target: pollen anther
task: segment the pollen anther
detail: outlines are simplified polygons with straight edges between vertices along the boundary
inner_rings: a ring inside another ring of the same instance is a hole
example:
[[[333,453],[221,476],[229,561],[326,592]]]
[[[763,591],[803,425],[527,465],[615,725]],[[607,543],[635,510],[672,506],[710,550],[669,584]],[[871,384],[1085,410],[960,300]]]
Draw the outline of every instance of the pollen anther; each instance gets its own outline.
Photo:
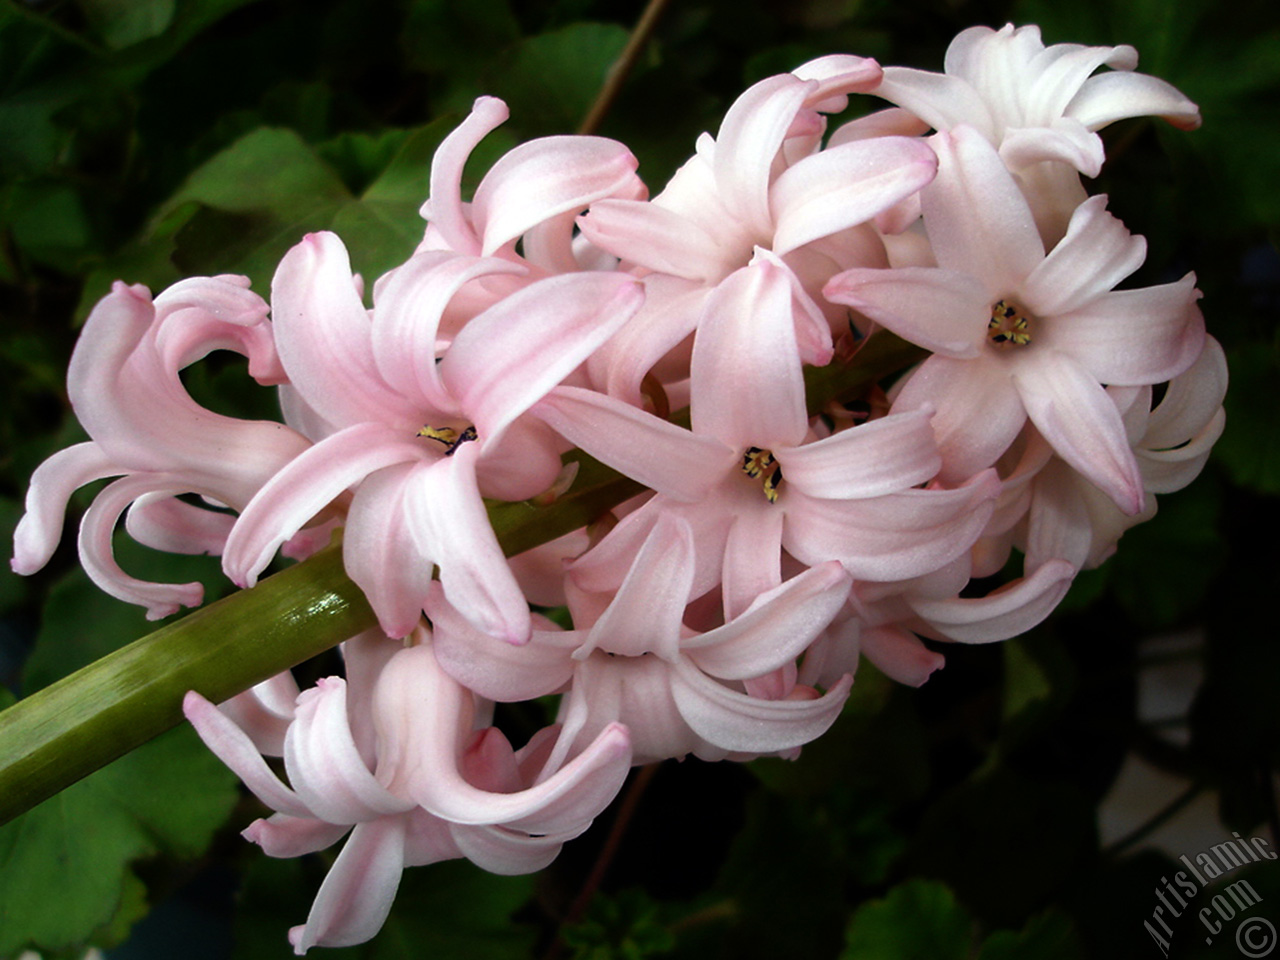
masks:
[[[762,480],[762,486],[765,497],[771,503],[776,503],[779,495],[779,488],[783,478],[780,466],[770,451],[755,447],[749,447],[744,454],[741,469],[749,478]]]
[[[1029,318],[1016,306],[1005,300],[1000,300],[993,305],[988,327],[988,339],[994,344],[1001,347],[1014,346],[1025,346],[1031,342]]]
[[[418,431],[417,435],[441,443],[445,446],[445,455],[450,457],[463,443],[476,440],[477,436],[476,427],[470,425],[461,430],[450,427],[436,427],[425,425]]]

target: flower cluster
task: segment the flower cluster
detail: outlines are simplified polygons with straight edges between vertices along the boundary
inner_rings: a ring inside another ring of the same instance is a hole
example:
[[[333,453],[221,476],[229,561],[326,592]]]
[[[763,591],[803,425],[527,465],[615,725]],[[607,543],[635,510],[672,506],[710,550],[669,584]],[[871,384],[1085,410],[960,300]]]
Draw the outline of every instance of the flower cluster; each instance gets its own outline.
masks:
[[[691,754],[709,760],[794,755],[835,721],[862,656],[899,682],[920,685],[944,662],[938,645],[1006,640],[1046,618],[1080,570],[1102,563],[1125,531],[1198,473],[1223,426],[1224,354],[1205,333],[1194,275],[1150,288],[1115,289],[1143,263],[1146,246],[1082,186],[1105,160],[1098,129],[1125,116],[1158,115],[1191,129],[1197,108],[1166,83],[1136,72],[1132,47],[1044,46],[1035,27],[966,30],[950,46],[943,75],[832,55],[752,85],[652,200],[626,146],[597,137],[550,137],[512,149],[464,202],[461,170],[477,144],[507,118],[504,103],[484,97],[436,152],[420,247],[367,293],[337,235],[308,235],[278,265],[268,305],[235,276],[187,280],[157,296],[119,283],[91,314],[70,367],[70,400],[92,440],[57,454],[37,470],[16,540],[14,569],[29,574],[50,558],[73,490],[110,476],[80,526],[82,562],[100,587],[161,617],[201,601],[198,585],[139,582],[114,563],[110,538],[121,515],[135,540],[164,551],[219,554],[231,580],[249,587],[278,552],[305,558],[341,529],[345,568],[376,612],[379,628],[343,644],[346,673],[301,692],[286,674],[216,707],[189,693],[185,712],[206,742],[275,813],[245,832],[271,856],[296,856],[348,838],[306,921],[290,934],[296,950],[366,941],[385,919],[403,867],[459,856],[503,874],[539,870],[611,801],[631,765]],[[568,450],[575,447],[645,488],[587,526],[508,560],[491,528],[486,502],[547,501],[574,488]],[[215,349],[241,352],[259,384],[278,385],[284,423],[238,421],[200,408],[184,390],[179,371]],[[864,347],[896,334],[925,358],[881,391],[806,388],[806,369],[857,370]],[[493,705],[560,695],[557,720],[517,750],[492,723]],[[896,105],[828,129],[854,93]],[[1000,589],[974,597],[970,582],[1007,570]],[[567,608],[571,630],[530,609]],[[287,785],[263,758],[282,755]]]

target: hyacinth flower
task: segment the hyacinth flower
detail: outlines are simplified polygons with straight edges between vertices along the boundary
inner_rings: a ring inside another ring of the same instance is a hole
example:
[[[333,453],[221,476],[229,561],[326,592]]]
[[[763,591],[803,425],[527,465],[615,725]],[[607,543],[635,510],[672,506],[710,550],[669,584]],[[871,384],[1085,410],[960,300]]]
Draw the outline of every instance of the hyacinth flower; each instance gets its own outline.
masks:
[[[1046,254],[1028,204],[994,149],[975,131],[962,127],[932,139],[940,158],[939,175],[922,196],[926,232],[938,266],[849,270],[832,279],[824,291],[827,298],[854,308],[904,338],[934,352],[896,393],[895,409],[915,409],[927,403],[938,409],[932,423],[943,458],[942,479],[955,482],[995,463],[1012,444],[1028,418],[1061,458],[1111,498],[1124,513],[1137,515],[1145,502],[1141,477],[1118,410],[1103,385],[1144,386],[1166,381],[1185,370],[1199,354],[1205,334],[1192,273],[1174,283],[1138,290],[1112,289],[1144,260],[1146,245],[1106,210],[1106,197],[1093,197],[1076,209],[1066,236]]]
[[[931,181],[937,161],[924,143],[909,137],[881,137],[821,150],[826,113],[844,110],[848,93],[870,90],[881,77],[875,61],[849,56],[829,56],[756,83],[730,106],[715,138],[705,134],[698,140],[696,153],[652,201],[603,199],[578,221],[585,237],[646,277],[650,297],[636,320],[591,360],[592,375],[611,395],[638,403],[643,376],[693,332],[708,296],[718,283],[765,250],[797,266],[814,260],[824,279],[843,266],[885,266],[883,246],[869,222]],[[828,333],[801,339],[802,355],[807,363],[825,364],[831,357]],[[682,379],[688,372],[677,365],[676,372],[660,379]]]
[[[1139,56],[1133,46],[1089,47],[1076,44],[1044,45],[1039,27],[1006,25],[998,31],[976,26],[960,32],[947,49],[942,74],[907,67],[887,67],[875,94],[911,112],[937,131],[951,131],[962,125],[973,129],[997,149],[1003,162],[1017,175],[1048,243],[1057,242],[1065,229],[1072,210],[1087,197],[1077,174],[1096,178],[1106,157],[1097,131],[1120,119],[1159,115],[1181,129],[1195,129],[1201,122],[1198,107],[1169,83],[1135,71]],[[1112,69],[1095,75],[1103,65]]]
[[[437,656],[444,670],[478,694],[500,701],[525,700],[566,689],[559,713],[564,737],[552,760],[592,742],[614,722],[629,727],[637,764],[693,754],[707,761],[791,752],[823,733],[837,717],[850,689],[851,676],[836,678],[821,697],[813,687],[795,684],[795,661],[840,610],[852,580],[835,561],[816,566],[759,595],[749,607],[723,625],[700,632],[686,626],[686,607],[696,597],[694,530],[685,518],[671,513],[657,519],[619,590],[610,597],[570,593],[575,630],[560,630],[550,623],[534,632],[530,644],[516,648],[474,630],[437,587],[426,608],[435,627]]]
[[[722,583],[726,617],[735,617],[759,595],[780,585],[783,550],[807,566],[838,559],[854,578],[887,581],[917,576],[950,562],[972,544],[985,524],[999,486],[993,472],[977,473],[953,489],[912,489],[933,479],[940,463],[930,427],[931,410],[924,407],[812,440],[793,310],[793,283],[784,265],[762,257],[720,284],[708,301],[693,348],[689,431],[603,395],[568,386],[552,391],[534,412],[577,446],[658,492],[573,565],[572,576],[578,587],[599,593],[617,588],[638,549],[663,513],[679,513],[692,525],[696,547],[695,596]]]
[[[1120,410],[1148,499],[1140,515],[1125,515],[1095,487],[1056,458],[1048,461],[1032,478],[1025,526],[1010,533],[1020,536],[1030,570],[1061,559],[1080,569],[1095,568],[1112,555],[1123,532],[1155,515],[1157,494],[1171,493],[1186,487],[1200,472],[1226,423],[1222,404],[1228,381],[1226,362],[1221,346],[1211,337],[1206,337],[1203,351],[1192,366],[1169,382],[1164,394],[1153,407],[1150,387],[1108,389]]]
[[[292,388],[310,412],[317,443],[280,470],[244,510],[228,540],[223,566],[234,581],[250,586],[283,542],[355,488],[345,515],[344,555],[347,571],[369,598],[387,635],[404,637],[416,627],[435,563],[446,590],[478,627],[518,643],[527,639],[530,627],[528,608],[489,525],[481,495],[519,501],[549,487],[560,470],[559,455],[538,423],[520,417],[626,321],[642,300],[640,284],[623,274],[581,273],[547,278],[524,287],[470,319],[436,363],[438,322],[457,289],[477,277],[521,269],[504,261],[436,252],[419,253],[378,290],[371,318],[363,304],[341,241],[331,233],[309,236],[283,259],[273,283],[274,332]]]
[[[351,833],[320,889],[306,923],[290,930],[290,940],[299,956],[314,946],[345,946],[368,941],[385,922],[404,868],[465,856],[493,873],[531,873],[549,864],[565,841],[581,833],[615,796],[631,763],[627,730],[614,723],[566,762],[563,749],[553,758],[559,731],[548,727],[517,752],[494,727],[477,728],[475,697],[438,669],[427,632],[422,629],[406,649],[373,632],[345,644],[349,678],[330,677],[298,695],[281,746],[288,786],[265,763],[261,729],[244,729],[198,694],[188,693],[183,710],[204,741],[275,814],[248,826],[244,835],[273,857],[294,857],[326,848]]]
[[[141,581],[122,571],[113,557],[112,535],[119,517],[128,510],[128,531],[143,544],[175,553],[220,554],[235,517],[211,505],[210,510],[175,498],[190,493],[232,510],[242,509],[277,470],[307,447],[304,438],[281,423],[237,420],[202,408],[190,397],[180,379],[179,371],[215,350],[233,351],[247,358],[249,374],[263,386],[283,381],[265,302],[248,288],[248,278],[224,276],[183,280],[153,299],[146,287],[117,283],[90,313],[72,356],[66,385],[72,408],[91,439],[50,456],[33,475],[25,514],[15,533],[13,569],[24,576],[44,567],[58,544],[68,500],[77,488],[105,477],[120,476],[97,495],[81,522],[79,545],[82,565],[97,585],[113,597],[146,607],[148,619],[158,619],[201,602],[203,589],[199,583],[166,584]]]
[[[604,265],[580,260],[593,260],[580,238],[575,242],[575,220],[584,209],[603,199],[641,200],[648,190],[636,175],[637,160],[624,145],[609,139],[585,136],[551,136],[519,145],[500,158],[480,181],[470,202],[462,200],[462,180],[465,163],[479,142],[509,117],[507,105],[495,97],[479,97],[467,118],[445,138],[432,160],[429,198],[419,212],[429,222],[418,251],[445,250],[472,256],[493,256],[519,263],[534,275],[548,275]]]

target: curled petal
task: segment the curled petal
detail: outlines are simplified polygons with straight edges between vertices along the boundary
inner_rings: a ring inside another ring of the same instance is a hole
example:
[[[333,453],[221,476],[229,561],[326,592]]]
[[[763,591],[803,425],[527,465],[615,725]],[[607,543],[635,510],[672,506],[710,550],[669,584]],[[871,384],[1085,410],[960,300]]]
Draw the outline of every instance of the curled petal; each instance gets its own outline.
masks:
[[[527,142],[508,152],[493,165],[476,190],[471,213],[483,240],[482,255],[489,256],[537,224],[568,211],[578,211],[605,197],[632,197],[640,190],[635,171],[639,162],[623,144],[605,138],[581,136],[555,136]]]
[[[1114,403],[1094,377],[1067,356],[1041,352],[1041,362],[1014,371],[1013,382],[1022,399],[1029,417],[1045,439],[1064,460],[1110,497],[1123,512],[1132,515],[1142,510],[1144,501],[1141,477],[1119,413]]]
[[[1123,224],[1106,210],[1107,197],[1098,195],[1085,201],[1073,213],[1066,235],[1027,278],[1022,290],[1022,304],[1038,316],[1052,316],[1070,312],[1109,291],[1140,267],[1146,256],[1146,242],[1144,238],[1130,234]]]
[[[475,101],[468,117],[442,141],[433,158],[430,177],[430,198],[420,212],[453,250],[474,256],[480,253],[481,241],[472,226],[461,198],[461,182],[466,161],[479,142],[508,118],[509,110],[504,102],[494,97],[480,97]]]
[[[477,443],[463,444],[454,454],[416,471],[404,491],[410,533],[423,557],[431,557],[440,568],[440,578],[446,597],[478,628],[516,644],[527,642],[532,630],[528,606],[497,542],[476,483]]]
[[[696,434],[602,394],[568,386],[555,389],[535,408],[534,413],[572,443],[623,474],[679,501],[699,502],[736,462],[737,454],[714,438]]]
[[[884,674],[897,682],[916,687],[923,685],[933,673],[945,665],[945,658],[927,647],[913,633],[900,627],[887,625],[863,628],[860,639],[861,653]]]
[[[1179,446],[1217,416],[1225,395],[1228,383],[1228,373],[1225,355],[1221,347],[1213,337],[1206,337],[1202,353],[1188,370],[1171,381],[1159,405],[1152,412],[1142,443],[1143,447],[1150,450],[1170,449]]]
[[[116,467],[97,444],[87,441],[58,451],[42,463],[32,475],[26,498],[25,511],[14,532],[14,555],[10,564],[14,572],[21,575],[30,575],[43,567],[56,550],[61,537],[67,504],[75,490],[90,482],[126,472],[123,468]]]
[[[1161,116],[1175,126],[1187,130],[1196,129],[1201,123],[1199,108],[1176,88],[1161,79],[1144,74],[1115,71],[1092,77],[1085,82],[1066,108],[1067,115],[1078,120],[1090,129],[1096,130],[1119,119],[1141,116]]]
[[[207,747],[243,781],[247,788],[265,804],[275,810],[292,817],[312,819],[314,815],[292,790],[283,784],[271,770],[251,740],[234,722],[198,693],[190,690],[183,699],[183,712]]]
[[[288,937],[297,955],[303,955],[313,946],[339,947],[360,944],[369,940],[380,930],[388,915],[404,868],[405,821],[396,816],[358,824],[322,884],[305,925],[291,929]]]
[[[431,454],[416,437],[380,423],[361,423],[334,434],[296,458],[266,484],[244,510],[229,536],[223,558],[224,570],[233,581],[243,586],[252,586],[279,547],[346,490],[373,472],[392,465],[426,458]]]
[[[241,833],[245,839],[260,846],[266,855],[276,858],[293,858],[328,848],[350,830],[349,824],[333,824],[313,818],[294,817],[278,813],[269,818],[256,820]]]
[[[926,267],[903,267],[894,269],[856,268],[843,272],[830,280],[822,292],[828,300],[849,306],[905,339],[946,357],[968,359],[978,356],[985,344],[987,327],[991,314],[991,304],[986,285],[971,275],[951,270]]]
[[[931,423],[943,462],[939,478],[945,483],[960,483],[996,462],[1015,440],[1026,421],[1026,412],[1006,367],[987,353],[974,360],[957,360],[943,356],[931,356],[907,381],[894,400],[894,409],[913,409],[928,404],[936,410]]]
[[[1076,568],[1064,560],[1050,560],[1037,568],[1032,575],[1021,578],[984,598],[958,598],[910,601],[914,611],[947,638],[966,643],[985,643],[1005,640],[1025,632],[1043,621],[1064,597],[1076,573]]]
[[[625,728],[615,724],[606,728],[581,754],[536,786],[513,793],[494,793],[473,787],[458,770],[458,746],[470,723],[470,694],[444,674],[427,644],[403,650],[386,666],[375,693],[375,720],[379,733],[379,775],[399,790],[403,790],[428,811],[454,823],[500,825],[541,834],[557,834],[577,829],[595,817],[618,791],[630,765],[630,744]]]
[[[348,574],[360,588],[377,615],[380,627],[388,637],[400,638],[408,635],[419,623],[432,572],[432,558],[422,553],[407,523],[404,491],[414,472],[430,469],[432,463],[420,461],[412,464],[399,464],[376,471],[362,481],[351,502],[343,539],[344,566]]]
[[[770,189],[770,204],[775,224],[772,251],[780,256],[806,243],[869,220],[929,184],[937,171],[937,157],[924,141],[903,137],[885,137],[856,141],[821,151],[801,160],[781,174]]]
[[[502,876],[522,875],[539,871],[553,862],[565,842],[570,836],[534,836],[502,827],[478,826],[466,826],[449,824],[450,832],[460,854],[486,871]]]
[[[235,519],[232,514],[204,508],[171,497],[151,494],[137,499],[129,509],[126,520],[126,529],[133,539],[153,549],[182,554],[220,556]]]
[[[119,517],[133,501],[150,494],[169,496],[185,492],[182,479],[167,474],[140,474],[117,480],[101,491],[85,514],[80,527],[79,550],[82,566],[90,578],[105,592],[122,600],[145,607],[147,620],[157,620],[173,614],[182,607],[197,607],[204,597],[201,583],[167,584],[139,580],[125,573],[114,559],[112,537]]]
[[[698,736],[725,750],[753,754],[763,754],[792,749],[814,740],[828,729],[838,716],[852,686],[853,676],[846,675],[822,697],[806,700],[762,700],[734,690],[708,677],[691,664],[683,662],[676,666],[672,681],[672,692],[680,714]]]
[[[535,630],[530,643],[517,646],[476,628],[445,599],[443,589],[436,583],[428,594],[426,611],[432,622],[436,657],[441,668],[454,680],[483,697],[499,702],[517,702],[555,693],[565,686],[573,675],[574,662],[569,655],[582,638],[578,632],[556,633]]]
[[[1046,327],[1043,343],[1074,359],[1099,382],[1120,386],[1140,386],[1166,381],[1185,371],[1202,349],[1205,334],[1203,317],[1195,304],[1201,293],[1196,289],[1194,273],[1175,283],[1135,290],[1114,291],[1102,295],[1069,314],[1054,318]]]
[[[1105,158],[1104,146],[1100,137],[1075,120],[1067,118],[1056,118],[1051,126],[1007,129],[999,149],[999,155],[1009,168],[1014,171],[1040,163],[1065,163],[1089,177],[1096,177],[1101,171]]]
[[[849,499],[879,496],[908,488],[932,479],[942,467],[930,423],[934,410],[926,406],[916,410],[892,414],[834,434],[816,442],[775,451],[787,484],[794,485],[810,496],[826,499]]]
[[[329,677],[319,680],[316,687],[303,692],[298,699],[296,717],[286,736],[284,756],[286,769],[296,792],[318,818],[334,823],[360,823],[411,809],[414,804],[394,796],[380,785],[362,759],[353,739],[347,712],[346,682],[340,678]]]
[[[650,202],[610,199],[597,202],[579,222],[582,232],[594,243],[624,260],[664,274],[710,283],[716,282],[738,263],[738,244],[726,244],[722,238],[682,214]]]
[[[855,579],[879,582],[913,578],[937,570],[967,550],[981,533],[991,515],[1000,485],[993,471],[983,471],[963,486],[952,490],[910,490],[866,500],[834,501],[809,499],[794,491],[789,494],[783,546],[797,559],[810,564],[838,558]]]
[[[763,79],[741,94],[727,112],[717,135],[713,163],[715,179],[723,203],[751,230],[758,242],[771,235],[773,223],[770,210],[769,189],[773,162],[805,101],[820,88],[816,81],[805,81],[792,75],[782,74]]]
[[[387,383],[417,403],[430,407],[447,409],[451,403],[439,381],[436,362],[437,340],[441,319],[455,294],[470,281],[497,273],[518,274],[526,272],[521,265],[495,259],[455,256],[438,252],[425,252],[417,254],[395,271],[377,293],[372,330],[373,356],[380,373]]]
[[[482,443],[494,443],[505,428],[576,369],[635,313],[644,300],[643,285],[627,275],[590,272],[546,278],[509,296],[467,324],[454,341],[439,366],[441,380],[476,425]]]
[[[843,605],[853,582],[838,562],[832,561],[814,567],[760,595],[744,612],[723,626],[686,640],[681,649],[696,666],[710,675],[726,680],[743,680],[764,675],[794,660],[828,627]]]
[[[674,662],[679,654],[682,621],[692,586],[694,573],[694,541],[691,526],[677,514],[662,514],[646,539],[620,588],[607,608],[591,628],[584,644],[574,654],[574,659],[583,660],[596,648],[612,654],[636,657],[650,652],[663,660]]]
[[[372,325],[352,275],[348,254],[340,239],[330,232],[310,234],[284,256],[272,281],[273,328],[281,358],[292,385],[317,414],[340,428],[363,422],[386,422],[417,429],[417,410],[409,400],[383,380],[373,356]]]
[[[732,274],[709,295],[695,340],[692,361],[690,413],[693,432],[717,439],[735,451],[753,447],[798,446],[808,430],[805,392],[794,319],[790,271],[778,263],[760,259]],[[747,390],[725,390],[728,384],[747,384]]]
[[[1044,257],[1044,248],[1031,211],[1019,187],[993,147],[973,130],[962,125],[950,133],[938,133],[931,141],[939,156],[938,175],[922,194],[923,214],[939,266],[978,277],[987,285],[989,303],[1015,290]]]

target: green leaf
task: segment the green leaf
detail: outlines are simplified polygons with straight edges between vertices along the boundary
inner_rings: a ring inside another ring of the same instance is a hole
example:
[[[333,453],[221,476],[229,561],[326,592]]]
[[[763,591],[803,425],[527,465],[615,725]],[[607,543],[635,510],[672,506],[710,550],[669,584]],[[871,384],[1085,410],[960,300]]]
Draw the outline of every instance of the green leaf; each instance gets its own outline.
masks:
[[[1226,398],[1227,426],[1214,451],[1214,458],[1224,465],[1236,484],[1259,493],[1280,494],[1280,419],[1275,414],[1275,386],[1280,377],[1280,351],[1257,344],[1249,344],[1227,352],[1231,383]]]
[[[163,33],[173,21],[176,7],[176,0],[77,0],[90,26],[101,38],[107,47],[118,50],[157,36]]]
[[[520,28],[506,0],[473,0],[465,4],[442,0],[415,0],[409,10],[401,36],[406,65],[418,70],[452,77],[476,73],[494,54],[520,38]]]
[[[525,960],[532,955],[533,930],[511,920],[512,914],[527,902],[534,890],[533,877],[502,877],[488,874],[462,860],[406,869],[390,915],[375,939],[355,948],[325,950],[324,956],[333,960],[467,960]],[[272,860],[258,855],[250,864],[242,886],[235,924],[235,948],[232,960],[276,960],[288,955],[287,929],[304,921],[328,866],[315,860]],[[322,856],[332,862],[331,851]]]
[[[668,953],[675,944],[674,938],[661,916],[661,906],[643,890],[631,887],[614,897],[597,893],[593,898],[586,918],[576,924],[565,927],[561,933],[566,945],[573,949],[572,960],[636,960]]]
[[[1170,626],[1197,608],[1204,599],[1210,583],[1227,557],[1220,533],[1221,492],[1210,476],[1203,476],[1188,488],[1159,498],[1159,514],[1154,519],[1127,532],[1111,560],[1110,585],[1116,598],[1136,623],[1152,628]]]
[[[104,927],[109,939],[118,939],[122,928],[138,916],[138,884],[129,871],[130,862],[162,853],[190,860],[204,851],[236,802],[235,777],[204,747],[190,728],[178,728],[131,753],[0,828],[0,955],[9,955],[30,944],[47,951],[84,943]]]
[[[176,258],[180,266],[193,273],[235,272],[250,275],[258,289],[265,290],[280,258],[309,231],[328,228],[337,210],[352,197],[336,173],[297,134],[285,129],[263,128],[250,132],[194,171],[180,190],[161,208],[161,218],[192,200],[206,208],[195,215],[177,234]]]
[[[1069,700],[1076,681],[1074,663],[1059,641],[1049,631],[1037,631],[1029,636],[1012,639],[1001,645],[1005,672],[1001,739],[1005,747],[1015,747],[1023,742]]]
[[[947,887],[935,881],[913,880],[894,888],[885,898],[863,904],[853,916],[846,933],[846,945],[838,960],[964,960],[969,954],[972,920]]]
[[[583,120],[614,62],[621,53],[628,39],[628,31],[616,25],[593,23],[576,23],[558,30],[531,37],[518,44],[506,66],[490,78],[495,93],[507,101],[520,128],[543,134],[564,134],[573,132]]]
[[[1062,913],[1052,910],[1032,918],[1020,932],[997,931],[985,940],[976,960],[1083,960],[1085,955],[1082,945],[1070,920]]]
[[[914,836],[908,866],[915,873],[935,877],[949,884],[984,923],[1003,925],[1017,923],[1068,888],[1071,874],[1096,846],[1094,810],[1077,784],[1065,779],[1029,779],[1002,767],[993,767],[986,773],[950,790],[928,809]]]

